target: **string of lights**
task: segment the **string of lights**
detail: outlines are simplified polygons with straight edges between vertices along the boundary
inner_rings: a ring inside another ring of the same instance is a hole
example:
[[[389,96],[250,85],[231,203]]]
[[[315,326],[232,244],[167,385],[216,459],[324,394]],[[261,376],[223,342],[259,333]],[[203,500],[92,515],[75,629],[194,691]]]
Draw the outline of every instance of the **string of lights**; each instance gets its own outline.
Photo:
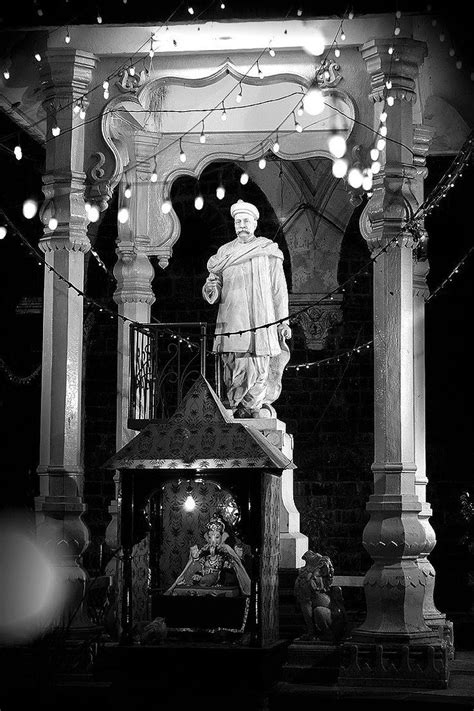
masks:
[[[20,376],[14,373],[3,359],[0,356],[0,370],[5,373],[8,380],[16,385],[29,385],[36,379],[39,374],[41,370],[41,365],[38,365],[32,373],[26,376]]]

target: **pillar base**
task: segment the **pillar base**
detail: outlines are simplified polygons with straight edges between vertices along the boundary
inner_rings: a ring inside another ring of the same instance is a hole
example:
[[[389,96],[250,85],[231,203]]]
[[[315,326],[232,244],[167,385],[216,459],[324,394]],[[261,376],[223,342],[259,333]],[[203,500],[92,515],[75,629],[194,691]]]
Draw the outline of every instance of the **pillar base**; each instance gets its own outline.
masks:
[[[445,642],[447,649],[448,660],[452,660],[455,656],[454,635],[453,622],[444,618],[429,619],[425,618],[425,623],[434,631],[438,634],[440,642]]]
[[[373,687],[443,689],[447,688],[449,677],[447,645],[435,639],[432,643],[384,642],[370,642],[346,641],[342,646],[341,664],[339,670],[338,685],[348,687]]]

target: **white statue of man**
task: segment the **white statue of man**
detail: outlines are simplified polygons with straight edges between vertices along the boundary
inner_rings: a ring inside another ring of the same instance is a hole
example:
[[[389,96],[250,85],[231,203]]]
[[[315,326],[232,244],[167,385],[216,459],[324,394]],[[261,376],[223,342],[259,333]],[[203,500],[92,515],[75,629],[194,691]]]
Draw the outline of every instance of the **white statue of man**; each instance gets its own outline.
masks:
[[[289,358],[289,352],[286,340],[292,336],[288,321],[288,291],[283,269],[283,255],[276,243],[269,239],[255,236],[259,212],[253,204],[239,200],[229,209],[233,218],[237,237],[221,247],[208,261],[209,275],[202,289],[203,296],[210,304],[219,303],[213,351],[221,354],[223,365],[223,377],[228,400],[235,417],[272,417],[275,413],[270,404],[280,395],[282,371]],[[274,324],[262,328],[266,324]]]

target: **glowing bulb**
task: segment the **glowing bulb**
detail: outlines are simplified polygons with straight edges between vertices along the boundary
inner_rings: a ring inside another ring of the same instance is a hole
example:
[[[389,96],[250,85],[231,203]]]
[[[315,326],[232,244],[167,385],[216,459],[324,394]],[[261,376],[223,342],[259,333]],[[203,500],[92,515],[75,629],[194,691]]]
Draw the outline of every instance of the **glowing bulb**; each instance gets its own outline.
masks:
[[[266,166],[266,159],[262,157],[259,161],[258,166],[260,169],[264,169]]]
[[[180,152],[180,156],[179,154],[180,160],[183,164],[184,163],[186,162],[186,156],[185,152],[181,149]]]
[[[34,55],[36,60],[39,62],[41,62],[41,55],[38,53],[37,53]]]
[[[225,9],[225,3],[223,2],[221,2],[220,7],[221,9]]]
[[[200,210],[203,208],[204,202],[202,195],[197,195],[194,202],[194,206],[196,210]]]
[[[391,55],[393,54],[393,48],[391,45],[388,49],[388,54]]]
[[[123,207],[118,211],[117,218],[119,223],[124,224],[129,220],[129,211],[127,207]]]
[[[79,114],[80,119],[84,120],[86,115],[86,111],[84,107],[80,107]]]
[[[243,172],[240,177],[240,182],[242,185],[246,185],[247,184],[249,180],[249,176],[248,173],[244,172]]]
[[[394,97],[392,96],[388,96],[387,98],[387,102],[388,106],[393,106],[394,104]]]
[[[152,58],[153,58],[155,53],[153,47],[151,47],[149,51],[149,57]]]
[[[385,83],[386,88],[390,90],[392,87],[392,82],[389,78]]]
[[[296,112],[298,116],[302,116],[304,112],[304,109],[302,104],[300,104]]]
[[[132,194],[131,186],[128,183],[125,188],[124,193],[125,198],[130,199]]]
[[[324,38],[320,31],[316,29],[308,30],[303,40],[303,49],[308,53],[314,56],[319,56],[323,54],[325,50],[325,45]]]
[[[219,185],[216,190],[216,195],[219,200],[222,200],[225,196],[225,189],[223,185]]]
[[[135,74],[135,68],[132,64],[129,69],[129,72],[130,76],[134,76]]]
[[[379,139],[378,140],[376,146],[379,151],[381,151],[385,149],[386,143],[385,139],[381,138]]]
[[[341,53],[339,48],[336,48],[334,52],[336,58],[339,58]]]
[[[156,183],[158,179],[158,174],[157,176],[156,170],[154,170],[150,177],[150,182],[155,183]]]
[[[194,510],[196,506],[196,503],[194,499],[191,494],[189,494],[186,499],[183,505],[184,510],[188,512],[190,512]]]
[[[162,203],[161,210],[164,213],[162,214],[167,214],[171,211],[172,207],[172,205],[171,201],[167,200],[166,200]]]
[[[38,209],[38,205],[36,201],[32,199],[27,199],[23,204],[22,213],[23,211],[23,216],[27,219],[32,219],[36,214]]]
[[[97,22],[98,24],[102,24],[102,18],[100,14],[98,14],[97,17]]]
[[[272,48],[269,49],[269,54],[271,57],[275,57],[276,54],[274,49]]]
[[[385,123],[387,119],[387,112],[383,111],[380,115],[380,121],[383,123]]]
[[[328,141],[328,147],[331,154],[336,158],[342,158],[346,151],[346,143],[345,139],[342,135],[338,134],[333,134]]]
[[[378,161],[374,161],[371,166],[371,170],[374,175],[380,172],[381,168],[381,163]]]
[[[302,8],[298,8],[297,12],[297,16],[300,17],[301,17],[303,13],[303,9]]]
[[[5,238],[7,234],[7,230],[5,226],[1,225],[0,228],[0,240],[4,239]]]
[[[346,37],[345,33],[342,30],[340,37],[342,41],[345,41]]]
[[[332,172],[335,178],[341,178],[345,176],[347,172],[348,168],[348,161],[342,158],[339,158],[334,161],[332,165]]]
[[[48,224],[48,228],[52,231],[54,231],[58,226],[58,221],[55,217],[51,217],[49,220]]]
[[[376,148],[372,148],[370,151],[370,156],[372,161],[373,161],[377,160],[380,154],[379,150]]]
[[[96,205],[92,205],[89,207],[88,214],[88,218],[90,222],[94,223],[98,221],[100,216],[100,212],[98,207]]]
[[[303,131],[303,128],[301,124],[295,120],[295,130],[300,133]]]
[[[73,113],[77,115],[78,114],[80,110],[80,106],[77,104],[76,103],[73,109]]]
[[[379,133],[382,137],[386,137],[387,135],[387,129],[386,125],[382,125],[381,127],[380,125]]]
[[[108,90],[109,88],[109,82],[108,80],[104,80],[102,85],[104,90]]]
[[[103,92],[103,98],[106,100],[108,100],[110,95],[108,90],[107,92],[107,90]]]
[[[277,138],[274,143],[272,147],[273,152],[276,153],[280,150],[280,145]]]
[[[397,25],[394,30],[394,35],[397,36],[400,34],[400,27]]]
[[[372,175],[368,174],[364,175],[363,174],[362,184],[362,188],[366,191],[370,191],[372,187],[373,182],[372,177]]]
[[[356,189],[362,186],[363,177],[361,171],[357,168],[352,168],[348,174],[348,182],[350,186]]]
[[[325,107],[323,94],[320,89],[315,86],[313,86],[304,97],[303,102],[304,109],[308,114],[313,115],[317,115],[323,112]]]
[[[20,145],[16,145],[14,148],[14,154],[16,158],[18,161],[22,159],[22,150]]]
[[[60,133],[60,129],[59,126],[56,125],[52,127],[51,131],[53,136],[57,137]]]
[[[192,15],[194,14],[194,10],[192,6],[188,6],[188,12],[191,16]]]
[[[65,43],[68,44],[70,43],[71,39],[71,38],[68,30],[67,33],[65,37]]]
[[[200,135],[200,139],[199,139],[201,144],[204,144],[206,141],[206,137],[204,132],[202,131]]]

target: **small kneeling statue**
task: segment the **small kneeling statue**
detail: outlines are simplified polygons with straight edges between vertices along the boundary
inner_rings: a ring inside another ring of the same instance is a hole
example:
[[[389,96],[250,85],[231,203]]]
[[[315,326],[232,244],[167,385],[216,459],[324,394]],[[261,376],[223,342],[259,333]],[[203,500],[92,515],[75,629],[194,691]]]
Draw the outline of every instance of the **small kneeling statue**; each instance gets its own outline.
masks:
[[[302,557],[306,564],[300,570],[294,586],[295,595],[303,615],[307,632],[298,639],[306,641],[317,641],[338,642],[344,636],[346,624],[346,618],[341,588],[332,584],[334,573],[333,565],[329,557],[308,550]]]

